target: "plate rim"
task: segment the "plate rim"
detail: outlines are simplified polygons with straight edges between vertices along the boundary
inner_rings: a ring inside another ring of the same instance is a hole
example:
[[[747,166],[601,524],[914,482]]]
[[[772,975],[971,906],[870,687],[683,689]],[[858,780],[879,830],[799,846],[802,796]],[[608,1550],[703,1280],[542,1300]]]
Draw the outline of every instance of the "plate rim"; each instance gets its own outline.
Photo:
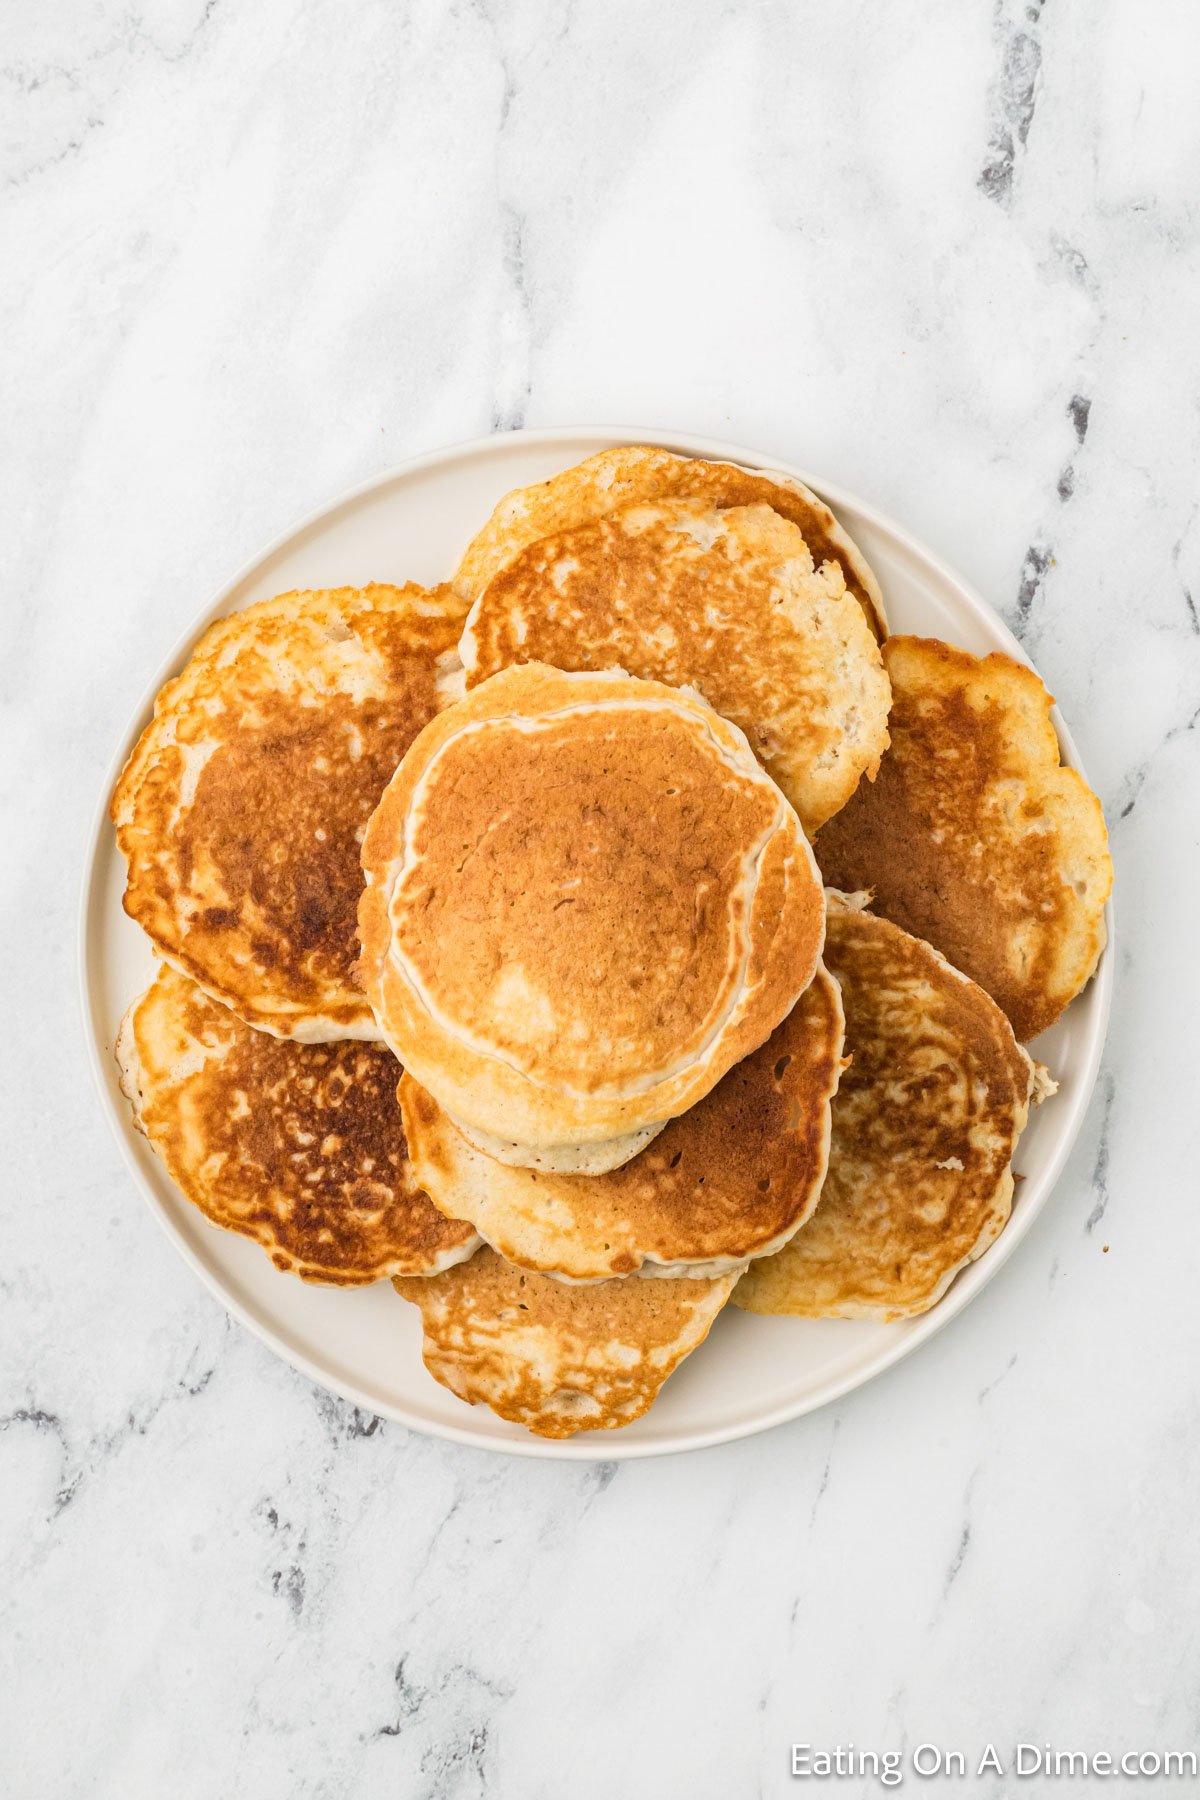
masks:
[[[377,491],[425,471],[483,455],[517,441],[534,445],[644,444],[790,476],[803,482],[838,514],[846,508],[886,534],[951,586],[1012,657],[1039,673],[1018,638],[973,584],[890,515],[854,492],[740,443],[662,427],[575,423],[482,434],[412,456],[351,486],[292,522],[244,562],[195,615],[142,690],[108,764],[86,839],[77,915],[76,970],[79,1003],[92,1083],[132,1182],[178,1254],[223,1308],[282,1360],[328,1393],[413,1431],[485,1452],[551,1461],[621,1461],[687,1453],[751,1437],[819,1410],[870,1382],[921,1348],[958,1316],[1001,1270],[1048,1204],[1082,1129],[1091,1101],[1107,1040],[1116,967],[1113,899],[1105,905],[1106,942],[1092,981],[1093,1016],[1072,1093],[1055,1102],[1070,1109],[1056,1147],[1038,1178],[1039,1192],[1026,1198],[985,1255],[963,1270],[939,1302],[861,1364],[819,1382],[811,1393],[750,1417],[682,1435],[676,1442],[621,1438],[619,1432],[585,1433],[563,1440],[484,1438],[469,1425],[419,1417],[401,1405],[385,1405],[313,1361],[233,1294],[194,1250],[161,1203],[135,1158],[132,1126],[115,1105],[103,1050],[104,1032],[94,1004],[89,942],[103,835],[109,827],[109,802],[116,780],[164,682],[174,674],[198,637],[256,570],[325,519]],[[1088,779],[1069,728],[1055,703],[1052,713],[1063,761]]]

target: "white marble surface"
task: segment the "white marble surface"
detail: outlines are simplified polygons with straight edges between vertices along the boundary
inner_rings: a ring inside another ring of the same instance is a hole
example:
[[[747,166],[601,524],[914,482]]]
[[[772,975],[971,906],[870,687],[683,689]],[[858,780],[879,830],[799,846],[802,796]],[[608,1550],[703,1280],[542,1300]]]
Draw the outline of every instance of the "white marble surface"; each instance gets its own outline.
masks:
[[[3,737],[4,1171],[0,1194],[0,1790],[21,1800],[473,1796],[731,1800],[789,1792],[789,1746],[1039,1743],[1093,1749],[1200,1748],[1196,1498],[1200,1476],[1197,1022],[1200,318],[1200,21],[1189,0],[910,0],[906,3],[346,0],[8,0],[2,35]],[[866,1391],[771,1436],[685,1459],[585,1468],[502,1461],[383,1427],[314,1390],[228,1321],[175,1256],[129,1185],[88,1084],[74,988],[74,916],[85,828],[109,753],[147,673],[212,590],[257,546],[331,493],[414,452],[496,427],[631,418],[741,439],[821,471],[890,509],[976,582],[1020,631],[1061,700],[1108,807],[1118,868],[1121,968],[1106,1070],[1085,1133],[1054,1199],[1001,1278],[940,1338]]]

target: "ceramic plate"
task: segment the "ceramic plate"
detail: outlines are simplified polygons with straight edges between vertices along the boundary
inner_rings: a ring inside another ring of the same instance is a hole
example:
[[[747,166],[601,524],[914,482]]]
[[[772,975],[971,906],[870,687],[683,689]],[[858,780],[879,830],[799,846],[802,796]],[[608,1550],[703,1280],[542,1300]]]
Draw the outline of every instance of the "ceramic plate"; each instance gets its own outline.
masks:
[[[499,497],[616,443],[653,442],[687,454],[777,468],[786,466],[743,447],[638,429],[584,428],[522,432],[475,441],[411,461],[334,502],[265,550],[202,612],[153,680],[111,763],[89,848],[80,924],[83,1001],[94,1071],[107,1112],[139,1190],[181,1254],[235,1317],[302,1373],[359,1406],[416,1429],[504,1453],[578,1460],[631,1458],[706,1446],[770,1428],[841,1396],[899,1360],[951,1320],[1000,1269],[1045,1204],[1081,1125],[1103,1047],[1114,963],[1110,947],[1093,982],[1036,1048],[1061,1083],[1057,1097],[1037,1111],[1019,1146],[1016,1167],[1023,1176],[1011,1221],[996,1245],[963,1273],[932,1312],[902,1325],[762,1318],[727,1307],[706,1342],[670,1380],[650,1414],[626,1429],[549,1443],[455,1398],[427,1375],[420,1358],[421,1320],[385,1283],[357,1292],[322,1290],[278,1273],[255,1243],[214,1228],[178,1193],[134,1127],[117,1081],[112,1049],[121,1015],[155,972],[150,944],[122,911],[123,868],[106,815],[107,797],[163,682],[181,667],[196,637],[215,618],[286,589],[444,579]],[[1022,659],[1023,652],[999,618],[971,588],[880,512],[804,470],[789,469],[825,498],[866,554],[881,581],[892,630],[942,637],[979,654],[998,649]],[[1080,767],[1068,730],[1056,715],[1065,761]]]

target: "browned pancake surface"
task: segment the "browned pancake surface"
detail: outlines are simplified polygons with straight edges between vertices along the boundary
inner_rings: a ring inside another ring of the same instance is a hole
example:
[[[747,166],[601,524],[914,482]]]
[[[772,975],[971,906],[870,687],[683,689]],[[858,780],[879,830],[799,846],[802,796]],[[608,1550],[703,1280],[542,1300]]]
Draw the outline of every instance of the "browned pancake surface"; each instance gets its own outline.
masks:
[[[820,1192],[828,1155],[830,1104],[842,1068],[843,1011],[836,982],[823,969],[767,1043],[736,1065],[701,1102],[674,1120],[634,1159],[604,1175],[564,1175],[498,1164],[468,1144],[430,1095],[407,1075],[401,1085],[401,1098],[413,1166],[423,1187],[444,1211],[469,1220],[504,1257],[534,1271],[559,1273],[579,1282],[622,1276],[645,1265],[719,1272],[780,1245],[808,1217]]]
[[[582,1288],[515,1268],[486,1248],[468,1262],[428,1281],[396,1280],[396,1291],[421,1309],[424,1327],[424,1361],[434,1378],[467,1403],[484,1403],[500,1416],[547,1438],[565,1438],[578,1432],[620,1428],[647,1412],[670,1373],[703,1339],[729,1295],[735,1277],[610,1281]]]
[[[711,1088],[730,1064],[762,1042],[813,976],[823,928],[823,896],[799,822],[737,732],[691,695],[614,675],[569,675],[534,663],[498,674],[429,726],[405,759],[370,824],[364,848],[368,885],[360,911],[364,977],[382,1028],[404,1063],[456,1118],[515,1143],[567,1143],[610,1138],[674,1115]]]
[[[874,773],[886,744],[890,695],[877,644],[836,563],[817,568],[799,528],[767,505],[715,509],[695,500],[671,499],[629,506],[527,545],[497,572],[474,607],[464,630],[461,649],[468,687],[516,662],[540,661],[573,671],[621,668],[633,675],[697,689],[714,709],[744,731],[756,756],[781,787],[810,833],[843,806],[863,775]]]
[[[940,1296],[956,1271],[994,1241],[1008,1218],[1012,1195],[1011,1158],[1027,1114],[1035,1070],[1000,1009],[977,985],[965,979],[931,948],[888,922],[830,896],[825,959],[842,987],[849,1063],[834,1101],[832,1141],[824,1188],[814,1214],[779,1254],[753,1264],[736,1291],[737,1303],[755,1312],[896,1319],[924,1311]]]
[[[355,979],[357,906],[362,887],[360,848],[364,826],[408,744],[439,708],[438,669],[454,653],[462,609],[449,592],[375,587],[282,595],[215,624],[201,639],[181,676],[167,685],[114,793],[112,812],[129,871],[124,905],[168,959],[250,1022],[268,1031],[312,1039],[377,1033]]]
[[[393,916],[408,928],[409,956],[436,1005],[456,1018],[468,1018],[486,995],[489,1036],[499,1052],[528,1070],[552,1050],[556,1078],[573,1085],[621,1081],[669,1061],[707,1030],[728,1001],[738,972],[728,955],[727,918],[738,909],[743,853],[771,828],[776,804],[765,788],[723,782],[702,742],[674,729],[671,716],[646,712],[552,722],[535,734],[498,722],[484,740],[466,737],[445,757],[410,841],[421,866],[393,901]]]
[[[1060,766],[1058,742],[1049,715],[1052,700],[1033,671],[997,652],[981,660],[935,640],[898,636],[883,647],[892,687],[891,743],[873,783],[862,783],[846,807],[821,830],[814,847],[827,882],[843,890],[871,889],[874,909],[935,946],[1001,1004],[1019,1038],[1026,1041],[1048,1027],[1091,976],[1104,943],[1103,910],[1113,879],[1100,803],[1076,772]]]
[[[678,497],[700,500],[719,508],[766,505],[799,528],[817,567],[827,562],[841,569],[847,586],[859,603],[877,640],[885,638],[887,628],[879,585],[863,555],[822,500],[792,477],[726,463],[690,458],[653,446],[625,446],[603,451],[543,482],[505,495],[464,554],[453,582],[458,592],[473,602],[509,559],[527,544],[634,503]]]
[[[315,1045],[297,1044],[252,1030],[178,972],[166,967],[126,1017],[117,1051],[136,1121],[183,1192],[212,1222],[258,1241],[278,1268],[314,1281],[347,1286],[439,1269],[470,1253],[478,1241],[471,1226],[449,1220],[429,1202],[413,1177],[395,1093],[399,1065],[383,1045],[347,1041]]]

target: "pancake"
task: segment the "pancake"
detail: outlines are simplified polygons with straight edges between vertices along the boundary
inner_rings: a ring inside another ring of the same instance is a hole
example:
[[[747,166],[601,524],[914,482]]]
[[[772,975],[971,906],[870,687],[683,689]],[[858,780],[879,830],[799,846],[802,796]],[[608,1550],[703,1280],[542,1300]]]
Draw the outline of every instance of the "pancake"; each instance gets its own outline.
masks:
[[[454,578],[455,589],[469,602],[475,601],[502,567],[523,548],[541,538],[579,526],[626,505],[672,498],[693,499],[718,508],[765,505],[800,528],[815,565],[831,564],[841,569],[846,587],[860,605],[877,640],[882,641],[887,632],[882,595],[867,561],[823,501],[792,477],[779,472],[747,469],[731,463],[691,459],[657,447],[625,446],[603,451],[535,486],[512,491],[499,502],[486,525],[466,549]]]
[[[277,1268],[314,1282],[354,1287],[387,1277],[435,1274],[471,1255],[480,1242],[469,1224],[447,1220],[425,1197],[412,1174],[395,1096],[398,1065],[384,1046],[351,1042],[304,1046],[252,1030],[178,972],[165,966],[149,990],[128,1010],[116,1045],[124,1089],[136,1121],[184,1194],[214,1224],[252,1238],[266,1250]]]
[[[566,674],[534,663],[502,672],[427,726],[403,761],[369,825],[362,854],[367,883],[359,912],[364,984],[385,1037],[414,1078],[464,1127],[540,1154],[578,1145],[593,1169],[626,1161],[644,1140],[634,1136],[694,1106],[731,1066],[764,1042],[814,976],[822,942],[824,899],[807,842],[791,807],[756,763],[742,734],[689,693],[619,675]]]
[[[894,697],[890,726],[892,741],[873,785],[862,784],[844,810],[822,830],[815,847],[826,881],[842,889],[872,889],[874,910],[934,945],[1000,1003],[1020,1040],[1029,1040],[1050,1026],[1092,976],[1105,942],[1103,910],[1111,889],[1112,868],[1101,804],[1077,772],[1063,767],[1050,711],[1053,700],[1033,671],[1001,653],[979,659],[936,640],[898,636],[883,648]]]
[[[580,1288],[515,1268],[486,1248],[466,1263],[428,1281],[396,1280],[397,1293],[419,1306],[423,1317],[425,1366],[437,1381],[468,1403],[484,1403],[500,1416],[547,1438],[564,1438],[581,1431],[616,1429],[645,1414],[677,1365],[702,1342],[733,1288],[734,1273],[714,1280],[614,1280]]]
[[[829,896],[826,962],[841,984],[846,1018],[846,1047],[851,1059],[834,1102],[832,1143],[824,1189],[813,1217],[778,1255],[752,1264],[735,1291],[735,1301],[750,1312],[895,1320],[924,1312],[938,1300],[960,1268],[980,1255],[999,1235],[1009,1216],[1013,1196],[1012,1156],[1032,1099],[1053,1087],[1017,1042],[1000,1007],[929,946],[860,907],[866,896]]]
[[[828,1155],[831,1101],[842,1068],[843,1015],[837,983],[822,969],[766,1043],[732,1068],[702,1101],[669,1124],[655,1140],[627,1164],[600,1176],[565,1175],[500,1165],[470,1146],[429,1094],[406,1074],[399,1092],[415,1177],[443,1212],[469,1220],[489,1244],[514,1265],[582,1283],[642,1272],[647,1275],[715,1276],[781,1248],[809,1216],[819,1197]]]
[[[844,805],[864,775],[873,776],[888,740],[889,686],[874,637],[836,562],[816,567],[799,527],[764,504],[717,509],[700,500],[672,499],[629,506],[540,539],[517,552],[493,577],[471,610],[460,647],[468,688],[515,662],[539,661],[572,671],[622,668],[634,676],[695,687],[716,711],[743,729],[758,759],[782,788],[810,834]]]
[[[657,1122],[634,1132],[605,1140],[595,1145],[569,1143],[543,1146],[532,1146],[494,1136],[457,1120],[453,1128],[491,1163],[498,1163],[524,1170],[544,1170],[557,1174],[601,1174],[630,1160],[665,1128],[666,1121]]]
[[[379,1035],[353,972],[357,954],[356,911],[362,884],[359,851],[366,822],[410,741],[445,701],[438,680],[456,668],[462,607],[447,587],[431,592],[412,586],[291,593],[252,606],[209,628],[180,676],[167,684],[114,792],[111,811],[128,868],[125,910],[147,931],[161,956],[258,1029],[307,1041]]]

